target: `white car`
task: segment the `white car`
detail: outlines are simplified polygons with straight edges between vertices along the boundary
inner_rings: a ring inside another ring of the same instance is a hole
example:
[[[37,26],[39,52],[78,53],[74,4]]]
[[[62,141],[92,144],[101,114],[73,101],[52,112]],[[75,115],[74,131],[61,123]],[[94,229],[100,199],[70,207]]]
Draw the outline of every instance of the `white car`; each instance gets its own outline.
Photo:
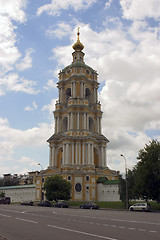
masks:
[[[136,203],[128,208],[130,209],[128,210],[133,211],[151,211],[151,207],[149,203]]]

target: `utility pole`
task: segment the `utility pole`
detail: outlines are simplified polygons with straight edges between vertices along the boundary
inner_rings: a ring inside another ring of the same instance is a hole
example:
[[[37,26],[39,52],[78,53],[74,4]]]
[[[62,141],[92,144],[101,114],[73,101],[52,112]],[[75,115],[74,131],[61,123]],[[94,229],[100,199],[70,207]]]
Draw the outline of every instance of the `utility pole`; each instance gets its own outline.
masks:
[[[126,185],[126,210],[128,210],[128,182],[127,169],[127,162],[125,157],[122,153],[120,156],[124,158],[125,162],[125,171]]]

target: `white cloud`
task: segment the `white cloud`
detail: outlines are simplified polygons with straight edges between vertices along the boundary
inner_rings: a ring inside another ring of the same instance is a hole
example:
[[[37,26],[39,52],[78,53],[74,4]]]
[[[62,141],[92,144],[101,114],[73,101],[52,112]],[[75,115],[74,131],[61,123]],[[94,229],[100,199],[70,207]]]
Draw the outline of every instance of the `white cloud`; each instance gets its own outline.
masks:
[[[32,60],[31,55],[34,51],[34,50],[30,48],[31,49],[27,49],[26,52],[25,56],[21,61],[20,59],[20,63],[16,64],[16,68],[20,71],[22,71],[32,67]]]
[[[70,8],[73,8],[74,11],[77,11],[82,9],[86,9],[88,8],[98,0],[95,0],[63,0],[52,0],[50,4],[46,4],[38,8],[37,13],[37,15],[39,15],[43,13],[45,11],[50,15],[59,15],[61,11],[62,10],[66,10]]]
[[[35,81],[31,81],[23,78],[20,78],[17,73],[11,73],[1,78],[0,79],[0,87],[2,94],[5,94],[6,91],[23,92],[30,94],[36,94],[40,91],[34,89],[35,85],[36,87],[36,83]]]
[[[143,19],[147,17],[156,19],[156,20],[160,19],[160,4],[159,0],[124,0],[120,0],[120,3],[122,7],[123,15],[124,18],[132,20],[139,20]]]
[[[32,151],[41,151],[41,149],[47,147],[47,145],[46,141],[53,133],[53,124],[40,123],[39,122],[38,127],[34,127],[26,130],[21,130],[13,128],[11,128],[7,119],[0,118],[0,167],[1,165],[0,172],[0,177],[4,173],[9,173],[7,172],[16,173],[14,172],[22,173],[26,173],[29,171],[31,171],[31,167],[35,169],[37,169],[37,162],[40,161],[36,159],[37,154],[35,155],[35,159],[29,155],[33,156],[32,155]],[[22,156],[19,160],[15,159],[15,155],[18,148],[18,152],[22,150],[23,154]],[[46,154],[46,158],[45,161],[48,165],[48,157]]]
[[[43,106],[42,111],[47,111],[51,114],[49,115],[52,116],[52,122],[53,120],[53,116],[52,115],[53,111],[55,108],[55,106],[57,99],[52,99],[51,103],[47,105]]]
[[[55,83],[53,79],[49,79],[46,86],[44,86],[44,89],[47,90],[53,89],[57,88],[57,84]]]
[[[24,110],[27,111],[32,111],[36,109],[37,109],[38,106],[37,105],[35,101],[33,101],[32,104],[32,106],[26,106]]]
[[[26,17],[24,11],[21,9],[25,9],[27,1],[28,0],[13,0],[15,1],[10,0],[4,1],[5,0],[0,0],[0,14],[5,15],[7,15],[9,18],[22,23],[26,20]]]
[[[50,37],[51,38],[55,37],[56,38],[61,39],[65,36],[70,35],[71,31],[71,26],[68,24],[64,22],[61,22],[57,24],[57,28],[54,27],[56,26],[50,26],[48,30],[46,31],[46,35]]]
[[[106,8],[109,8],[111,6],[112,0],[108,0],[105,5]]]

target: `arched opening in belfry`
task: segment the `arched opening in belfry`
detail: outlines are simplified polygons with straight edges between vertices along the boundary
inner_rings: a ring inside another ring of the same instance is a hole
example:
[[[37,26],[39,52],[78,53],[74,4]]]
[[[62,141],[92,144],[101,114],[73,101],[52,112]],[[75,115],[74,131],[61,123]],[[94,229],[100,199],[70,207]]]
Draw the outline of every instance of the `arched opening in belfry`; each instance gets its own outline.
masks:
[[[59,148],[57,156],[57,168],[61,168],[63,155],[63,149],[61,148]]]
[[[99,166],[99,156],[98,151],[95,147],[94,150],[94,164],[97,169]]]
[[[66,104],[68,104],[68,100],[71,96],[71,88],[67,88],[65,93],[65,97],[66,101],[65,100]]]
[[[93,118],[89,117],[89,132],[94,132],[94,123]]]
[[[85,93],[85,97],[88,101],[89,106],[91,103],[91,90],[88,88],[86,88]]]
[[[65,132],[67,131],[68,122],[68,118],[66,117],[64,117],[62,123],[62,131]]]

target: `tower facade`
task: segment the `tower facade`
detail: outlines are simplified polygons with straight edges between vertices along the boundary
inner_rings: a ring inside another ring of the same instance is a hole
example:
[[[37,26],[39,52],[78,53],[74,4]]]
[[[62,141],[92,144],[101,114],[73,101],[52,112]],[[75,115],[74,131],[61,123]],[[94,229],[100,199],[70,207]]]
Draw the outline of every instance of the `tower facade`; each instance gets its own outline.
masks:
[[[97,93],[99,84],[97,80],[98,73],[89,66],[85,64],[84,60],[83,45],[80,41],[79,36],[79,30],[77,36],[77,41],[73,46],[74,52],[72,53],[73,59],[72,63],[59,72],[59,80],[57,84],[59,95],[58,101],[56,102],[54,114],[55,126],[54,133],[48,140],[50,150],[49,165],[48,169],[43,172],[43,176],[58,174],[62,175],[67,181],[71,181],[72,185],[72,200],[98,200],[97,181],[100,177],[105,177],[109,180],[117,180],[117,173],[111,170],[107,167],[106,156],[106,148],[109,141],[102,133],[101,124],[102,116],[101,105],[98,99],[98,93]]]

